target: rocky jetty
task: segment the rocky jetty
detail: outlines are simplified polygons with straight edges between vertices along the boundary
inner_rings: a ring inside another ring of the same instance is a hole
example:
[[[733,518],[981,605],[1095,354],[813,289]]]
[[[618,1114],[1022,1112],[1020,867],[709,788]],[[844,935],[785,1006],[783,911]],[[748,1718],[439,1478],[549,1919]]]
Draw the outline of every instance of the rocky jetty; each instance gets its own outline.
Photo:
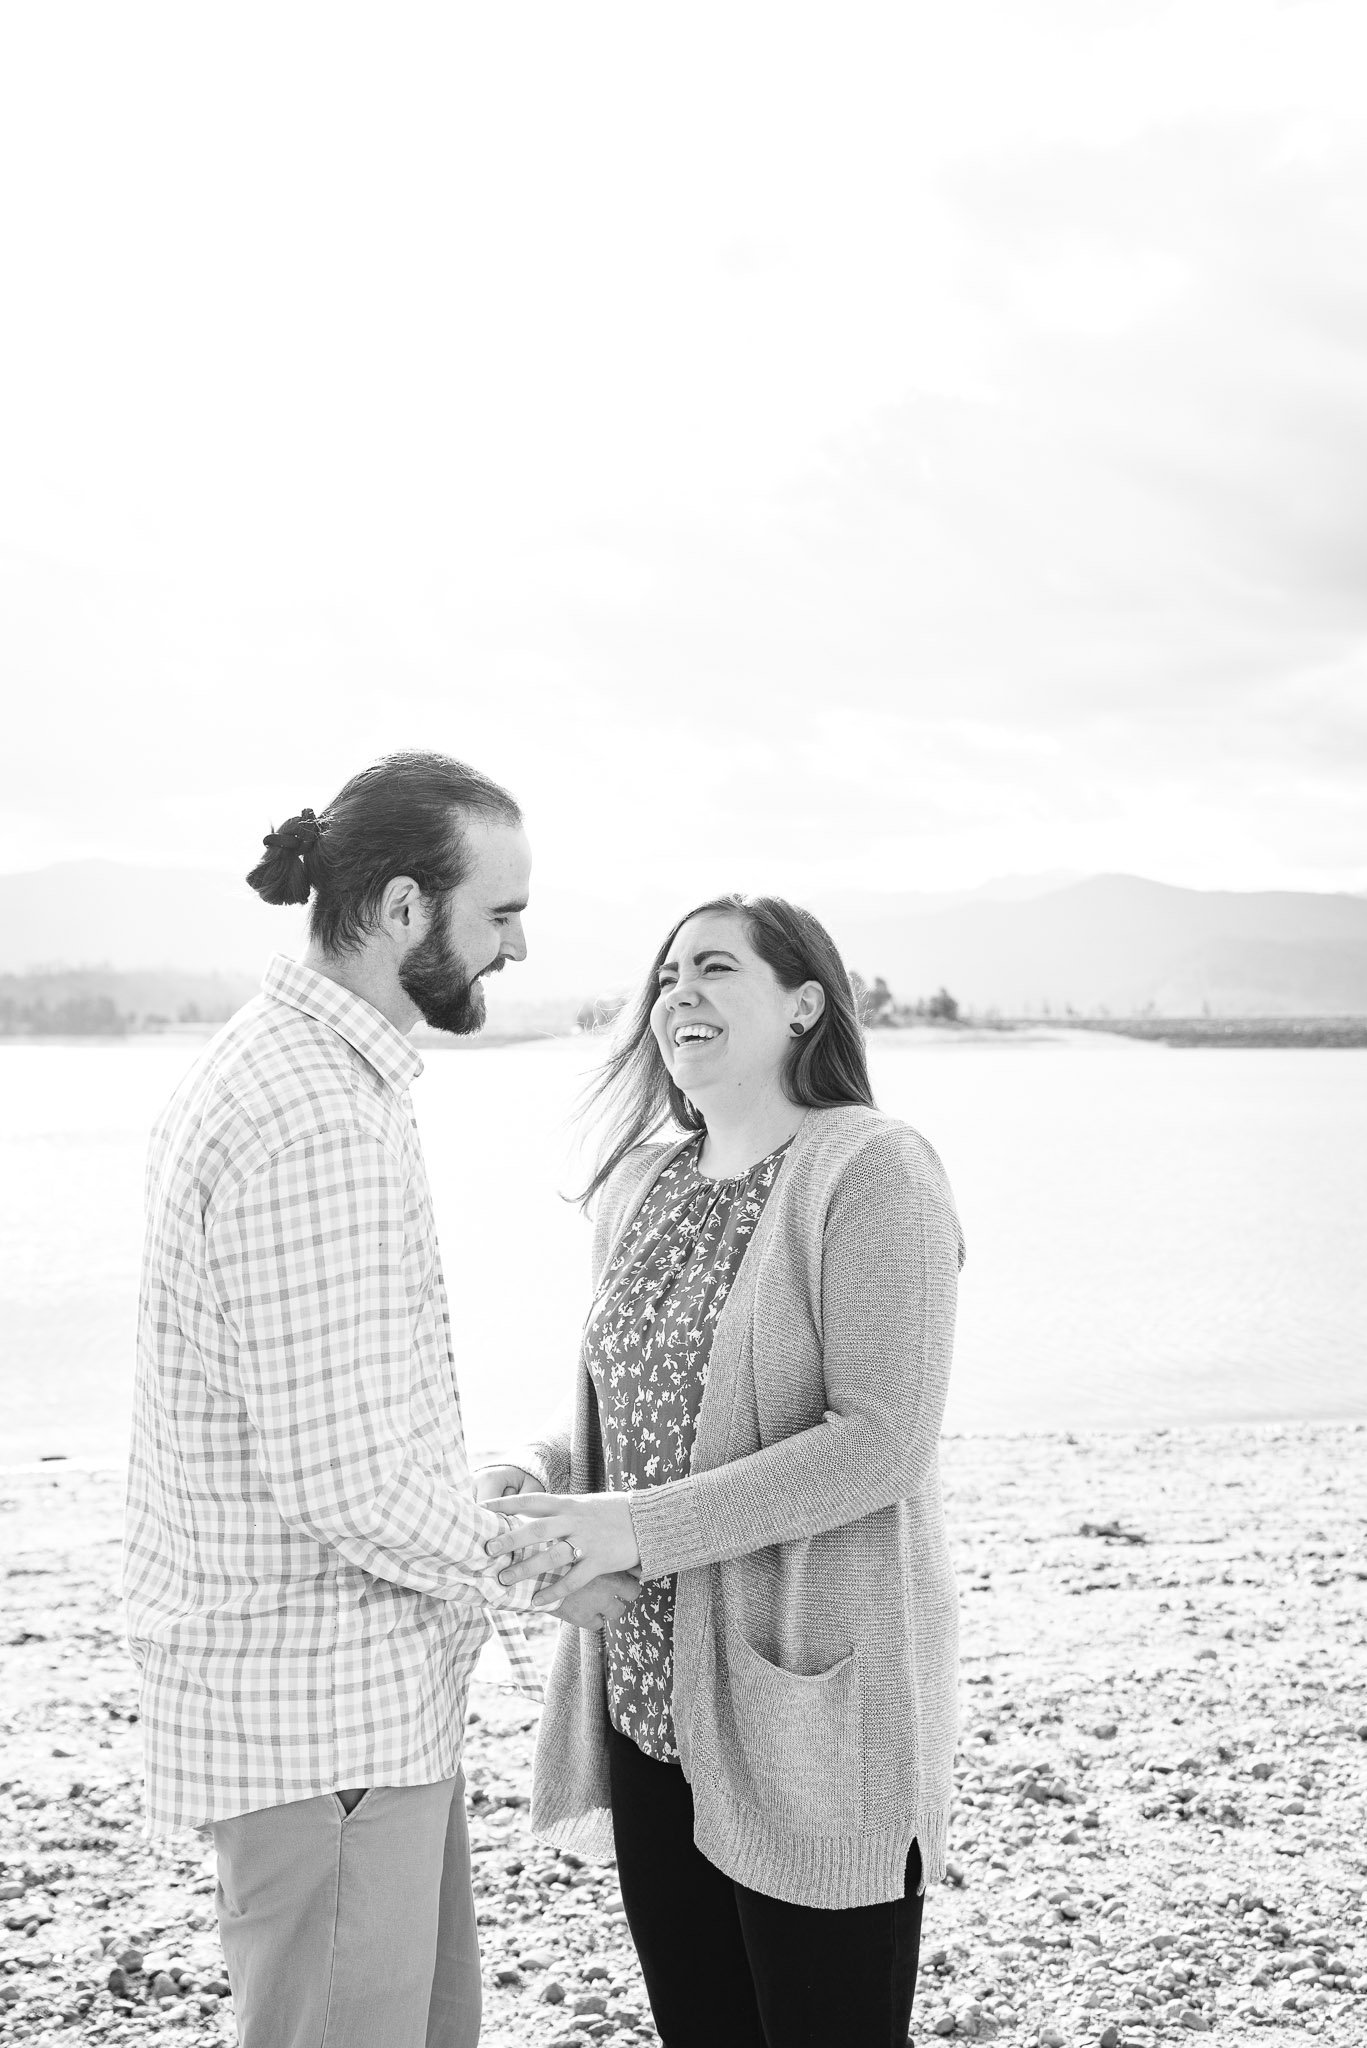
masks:
[[[1116,1435],[957,1438],[945,1444],[947,1511],[962,1578],[963,1721],[950,1882],[928,1898],[913,2041],[986,2040],[1044,2048],[1145,2048],[1210,2032],[1220,2042],[1367,2044],[1367,1536],[1363,1484],[1367,1429],[1328,1425]],[[153,2034],[210,2042],[233,2040],[231,2008],[214,1926],[212,1859],[202,1839],[152,1843],[141,1833],[136,1689],[120,1637],[116,1587],[119,1474],[69,1469],[0,1472],[0,2040],[142,2042]],[[612,1873],[534,1844],[526,1825],[535,1707],[501,1687],[493,1651],[476,1682],[466,1761],[485,1968],[487,2048],[583,2048],[655,2040]],[[537,1654],[548,1660],[553,1628],[543,1624]]]

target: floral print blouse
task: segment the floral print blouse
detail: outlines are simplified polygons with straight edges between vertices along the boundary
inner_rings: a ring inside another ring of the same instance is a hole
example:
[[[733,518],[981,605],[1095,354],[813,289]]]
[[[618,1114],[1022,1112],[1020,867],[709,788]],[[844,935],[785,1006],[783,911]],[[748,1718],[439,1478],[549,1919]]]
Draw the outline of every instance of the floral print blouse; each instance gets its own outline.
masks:
[[[605,1271],[587,1322],[584,1353],[597,1398],[608,1490],[654,1487],[687,1476],[715,1325],[782,1165],[786,1144],[736,1177],[708,1179],[698,1171],[701,1136],[659,1174]],[[678,1761],[671,1710],[675,1577],[647,1580],[634,1604],[606,1632],[608,1707],[612,1725],[656,1761]]]

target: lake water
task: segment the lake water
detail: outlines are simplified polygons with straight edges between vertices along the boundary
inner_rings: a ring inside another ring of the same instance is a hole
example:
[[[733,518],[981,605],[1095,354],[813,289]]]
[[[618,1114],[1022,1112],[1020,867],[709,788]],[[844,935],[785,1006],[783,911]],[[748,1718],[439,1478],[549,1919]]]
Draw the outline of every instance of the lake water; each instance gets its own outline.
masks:
[[[914,1122],[943,1154],[969,1243],[948,1427],[961,1430],[1121,1427],[1367,1414],[1367,1050],[1182,1051],[1084,1035],[1069,1041],[875,1039],[871,1057],[881,1106]],[[198,1043],[155,1039],[121,1044],[0,1045],[0,1463],[54,1454],[121,1460],[127,1433],[146,1132]],[[587,1227],[559,1197],[569,1152],[564,1119],[596,1048],[580,1041],[431,1054],[415,1088],[453,1306],[467,1433],[473,1446],[511,1440],[564,1398],[587,1298]]]

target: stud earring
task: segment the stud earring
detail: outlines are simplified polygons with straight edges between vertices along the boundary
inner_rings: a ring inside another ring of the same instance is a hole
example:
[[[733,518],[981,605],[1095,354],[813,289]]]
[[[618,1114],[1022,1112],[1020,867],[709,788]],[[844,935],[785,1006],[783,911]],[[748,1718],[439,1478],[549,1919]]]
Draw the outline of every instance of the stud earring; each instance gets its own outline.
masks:
[[[795,1037],[799,1038],[805,1035],[805,1026],[799,1021],[795,1020],[790,1023],[790,1033]]]

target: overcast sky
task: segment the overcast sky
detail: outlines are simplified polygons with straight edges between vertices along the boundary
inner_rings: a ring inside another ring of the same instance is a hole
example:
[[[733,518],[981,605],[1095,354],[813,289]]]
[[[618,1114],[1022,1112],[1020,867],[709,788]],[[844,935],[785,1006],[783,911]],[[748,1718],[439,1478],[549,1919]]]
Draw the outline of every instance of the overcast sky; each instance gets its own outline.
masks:
[[[110,5],[9,8],[0,31],[0,630],[5,692],[0,869],[86,854],[242,869],[271,819],[313,804],[377,752],[412,743],[452,750],[507,780],[525,803],[542,873],[576,889],[953,889],[1004,874],[1122,869],[1198,886],[1367,888],[1367,28],[1360,0],[1344,6],[1094,0],[884,6],[337,5]]]

